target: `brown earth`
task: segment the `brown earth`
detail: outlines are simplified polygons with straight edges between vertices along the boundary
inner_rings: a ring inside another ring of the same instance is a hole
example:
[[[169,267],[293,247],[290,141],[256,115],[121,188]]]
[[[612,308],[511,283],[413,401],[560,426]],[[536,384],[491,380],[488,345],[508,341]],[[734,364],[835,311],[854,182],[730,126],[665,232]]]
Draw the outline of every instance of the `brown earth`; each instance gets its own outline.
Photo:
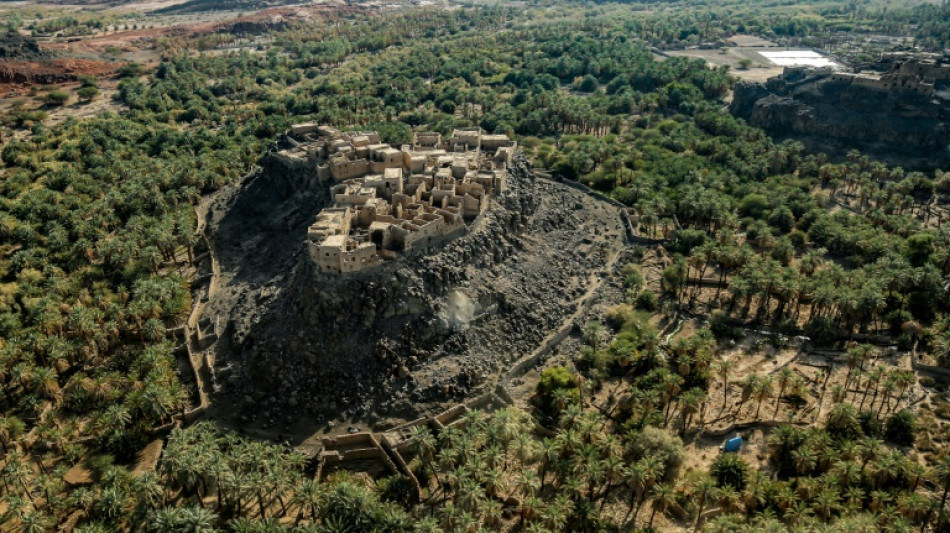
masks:
[[[364,7],[350,6],[311,5],[268,9],[257,13],[225,20],[125,31],[95,36],[76,42],[44,42],[40,44],[42,51],[51,54],[104,54],[107,49],[116,48],[127,54],[152,48],[158,39],[186,37],[223,32],[254,34],[298,24],[311,23],[333,13],[350,14],[365,11]],[[46,60],[36,57],[25,57],[21,60],[0,60],[0,98],[17,89],[34,85],[61,84],[77,81],[81,75],[108,76],[124,63],[63,57]]]
[[[367,7],[338,5],[308,5],[267,9],[259,12],[222,21],[201,22],[171,26],[124,31],[92,37],[78,42],[58,42],[44,43],[43,47],[50,50],[58,50],[76,53],[104,52],[107,48],[114,47],[124,51],[130,51],[147,46],[161,38],[186,37],[223,32],[247,34],[282,29],[292,25],[317,22],[330,14],[354,14],[367,11]]]
[[[47,61],[6,61],[0,62],[0,95],[5,95],[12,90],[21,87],[32,85],[59,84],[77,81],[81,75],[106,76],[113,74],[122,63],[109,62],[83,59],[60,58]]]

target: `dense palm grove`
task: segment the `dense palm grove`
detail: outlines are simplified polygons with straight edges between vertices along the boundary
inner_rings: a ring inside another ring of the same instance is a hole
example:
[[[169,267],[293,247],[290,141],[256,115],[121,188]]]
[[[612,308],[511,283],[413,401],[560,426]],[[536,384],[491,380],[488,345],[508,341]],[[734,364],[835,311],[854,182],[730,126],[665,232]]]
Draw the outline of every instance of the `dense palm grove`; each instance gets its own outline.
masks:
[[[818,345],[884,338],[950,366],[950,322],[944,281],[950,273],[950,238],[939,202],[950,189],[949,177],[886,167],[855,154],[835,162],[790,142],[779,144],[721,110],[732,80],[728,71],[679,57],[657,62],[647,45],[711,41],[738,31],[821,40],[842,31],[845,20],[869,33],[891,29],[942,47],[945,7],[818,6],[816,15],[790,19],[786,7],[751,12],[745,2],[693,9],[687,1],[672,11],[635,6],[559,7],[546,14],[511,7],[407,11],[358,20],[344,17],[275,34],[253,51],[199,54],[195,50],[229,43],[231,36],[217,35],[164,42],[165,58],[153,73],[126,67],[118,96],[126,111],[49,127],[37,122],[24,140],[8,140],[0,153],[0,440],[0,530],[45,531],[61,525],[81,531],[478,531],[627,530],[669,523],[710,531],[902,531],[950,528],[945,508],[950,481],[950,462],[942,445],[931,442],[925,457],[912,454],[919,426],[907,393],[917,380],[912,372],[891,366],[876,347],[850,342],[839,366],[847,372],[845,383],[826,388],[827,376],[752,375],[730,384],[732,364],[722,349],[751,326],[785,337],[805,333]],[[423,490],[401,475],[376,481],[339,472],[317,483],[314,461],[298,453],[199,424],[182,429],[178,421],[192,400],[179,378],[176,330],[188,312],[196,202],[247,173],[277,134],[299,120],[378,129],[388,142],[406,141],[414,128],[441,131],[472,125],[517,136],[534,162],[560,178],[580,180],[633,208],[641,236],[657,240],[672,257],[658,291],[650,289],[635,264],[621,272],[626,301],[586,328],[575,374],[557,366],[542,375],[531,415],[517,408],[470,416],[439,435],[423,428],[414,435],[411,467]],[[750,423],[770,422],[765,468],[757,469],[736,455],[722,455],[707,469],[686,469],[683,440],[714,410]],[[710,314],[709,328],[666,342],[648,320],[650,312]],[[133,473],[137,454],[151,439],[168,436],[157,472]],[[781,408],[827,396],[836,407],[800,421]],[[79,487],[65,484],[63,473],[81,462],[92,482]]]

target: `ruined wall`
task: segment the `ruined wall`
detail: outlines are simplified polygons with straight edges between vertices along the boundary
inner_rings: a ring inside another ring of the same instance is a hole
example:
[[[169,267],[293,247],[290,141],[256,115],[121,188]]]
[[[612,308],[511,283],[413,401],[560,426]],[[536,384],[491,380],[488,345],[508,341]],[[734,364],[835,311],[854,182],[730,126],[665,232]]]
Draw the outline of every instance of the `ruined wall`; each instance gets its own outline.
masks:
[[[359,159],[355,160],[331,160],[328,164],[331,176],[338,181],[343,181],[349,179],[364,176],[369,170],[370,166],[369,162],[364,159]]]

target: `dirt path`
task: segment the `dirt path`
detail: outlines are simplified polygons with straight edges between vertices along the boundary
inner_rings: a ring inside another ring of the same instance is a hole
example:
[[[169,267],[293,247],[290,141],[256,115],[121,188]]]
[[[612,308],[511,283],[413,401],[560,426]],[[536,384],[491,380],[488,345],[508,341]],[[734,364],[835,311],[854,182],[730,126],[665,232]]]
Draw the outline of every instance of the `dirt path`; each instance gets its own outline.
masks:
[[[545,356],[564,340],[573,328],[577,320],[587,313],[594,300],[594,297],[603,284],[603,275],[596,271],[589,274],[588,289],[578,301],[575,312],[564,318],[560,327],[543,340],[538,348],[514,362],[512,366],[500,381],[504,385],[509,384],[511,380],[523,376]],[[620,255],[620,249],[613,247],[608,252],[608,260],[604,272],[612,272]]]
[[[185,326],[186,342],[189,361],[195,377],[199,399],[199,403],[192,412],[192,416],[201,415],[211,404],[211,395],[213,391],[213,376],[211,366],[208,359],[207,350],[203,350],[198,336],[199,322],[207,303],[215,294],[220,276],[220,268],[214,255],[213,247],[209,245],[207,254],[211,264],[212,270],[206,291],[203,295],[196,298]],[[205,232],[210,205],[215,195],[211,195],[204,198],[195,209],[197,220],[196,235],[208,242]]]

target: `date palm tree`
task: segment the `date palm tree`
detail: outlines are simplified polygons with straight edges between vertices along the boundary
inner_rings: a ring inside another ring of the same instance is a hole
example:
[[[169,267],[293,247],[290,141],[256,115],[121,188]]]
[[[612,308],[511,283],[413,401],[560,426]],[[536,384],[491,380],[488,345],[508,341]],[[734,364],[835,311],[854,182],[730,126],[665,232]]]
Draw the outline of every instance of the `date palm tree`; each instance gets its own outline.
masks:
[[[628,509],[622,523],[626,524],[633,512],[636,504],[642,496],[643,492],[647,489],[648,479],[648,472],[643,463],[639,461],[628,466],[624,471],[624,478],[630,490],[630,496],[628,502]],[[636,518],[634,515],[634,522],[631,526],[635,527],[635,522]]]
[[[743,379],[741,391],[741,395],[736,415],[737,419],[741,415],[743,406],[754,394],[759,387],[758,383],[761,378],[758,374],[754,373],[749,374]]]
[[[651,513],[648,524],[648,529],[652,529],[656,513],[661,512],[665,513],[676,505],[675,492],[672,486],[667,483],[658,483],[651,489]]]
[[[691,481],[689,484],[688,489],[692,497],[696,498],[696,516],[694,526],[694,531],[698,531],[702,520],[702,515],[711,496],[717,487],[715,481],[711,476],[704,474]]]
[[[792,526],[800,526],[812,516],[814,512],[811,506],[810,506],[805,502],[799,501],[795,501],[784,511],[783,516]]]
[[[52,519],[42,511],[36,510],[25,514],[20,519],[22,533],[43,533],[49,530],[52,525]]]
[[[4,455],[8,452],[12,442],[16,441],[23,433],[25,429],[25,425],[20,419],[15,416],[11,416],[0,417],[0,445],[2,445]]]
[[[714,371],[718,374],[722,381],[723,405],[723,409],[726,406],[729,394],[729,375],[733,370],[735,365],[734,361],[727,359],[721,359],[714,364]]]
[[[681,431],[682,434],[685,434],[692,419],[695,415],[701,411],[701,407],[705,400],[706,392],[698,387],[694,387],[682,395],[680,399],[680,409],[683,420]],[[702,426],[702,420],[699,425]]]
[[[295,525],[298,524],[305,519],[309,519],[313,523],[317,521],[322,498],[321,487],[318,481],[314,479],[303,479],[295,488],[292,500],[292,505],[296,507],[298,511],[294,521]]]
[[[5,486],[8,492],[12,492],[18,486],[31,502],[35,505],[35,499],[31,491],[31,483],[33,476],[32,469],[22,455],[18,450],[13,450],[6,455],[6,463],[0,473],[3,478]]]
[[[940,501],[938,507],[938,515],[937,522],[942,523],[944,516],[948,494],[950,494],[950,455],[943,455],[932,469],[932,478],[942,490]],[[925,524],[930,522],[925,520]]]
[[[829,522],[834,513],[840,508],[838,492],[830,487],[826,487],[818,493],[812,505],[816,515],[824,521]]]
[[[773,385],[773,379],[771,375],[767,375],[760,378],[756,384],[756,388],[753,394],[757,402],[757,408],[754,417],[757,421],[759,417],[760,410],[763,402],[774,394]]]
[[[415,456],[420,458],[423,466],[423,473],[426,477],[424,487],[428,492],[429,484],[429,476],[431,475],[436,481],[441,491],[441,482],[434,467],[434,461],[437,442],[429,429],[424,425],[419,425],[412,428],[409,438],[411,451]]]
[[[787,387],[792,380],[794,374],[790,366],[783,366],[778,372],[777,382],[779,386],[779,391],[776,400],[772,417],[773,421],[776,417]]]
[[[215,524],[217,518],[211,511],[200,507],[179,507],[175,508],[166,508],[155,512],[148,521],[148,532],[153,533],[176,533],[182,531],[187,531],[193,533],[213,533],[217,531]]]

